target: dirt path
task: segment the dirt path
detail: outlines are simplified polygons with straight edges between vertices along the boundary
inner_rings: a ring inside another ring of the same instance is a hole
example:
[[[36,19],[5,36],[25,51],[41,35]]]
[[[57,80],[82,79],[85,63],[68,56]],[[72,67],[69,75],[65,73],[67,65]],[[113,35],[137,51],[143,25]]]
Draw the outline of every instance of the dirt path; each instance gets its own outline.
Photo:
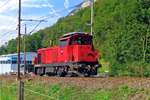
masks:
[[[97,89],[100,88],[114,88],[119,86],[126,85],[130,87],[140,88],[149,89],[150,89],[150,78],[137,78],[125,77],[109,78],[67,78],[69,77],[65,78],[51,77],[46,78],[46,77],[43,78],[39,77],[34,79],[38,79],[40,81],[44,82],[48,84],[56,84],[71,85],[77,86],[85,88]]]
[[[46,84],[56,84],[69,85],[78,86],[84,88],[94,89],[107,88],[105,89],[120,87],[118,86],[126,85],[130,87],[140,88],[149,89],[150,89],[150,78],[143,78],[127,77],[117,77],[101,78],[89,78],[73,77],[62,77],[64,78],[60,77],[41,77],[36,76],[32,77],[29,77],[23,80],[28,81],[32,81],[41,83]],[[9,82],[16,81],[16,77],[14,76],[0,76],[0,80],[4,80]]]

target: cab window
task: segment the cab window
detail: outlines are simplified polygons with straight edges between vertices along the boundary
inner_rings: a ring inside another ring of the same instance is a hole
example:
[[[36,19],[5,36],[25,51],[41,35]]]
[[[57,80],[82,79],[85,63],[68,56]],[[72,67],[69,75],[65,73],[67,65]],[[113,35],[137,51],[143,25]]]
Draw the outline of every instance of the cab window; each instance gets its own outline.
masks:
[[[65,40],[61,40],[60,43],[61,48],[62,47],[66,46],[68,42],[67,39]]]
[[[92,37],[74,37],[71,42],[70,44],[73,45],[88,45],[92,44]]]

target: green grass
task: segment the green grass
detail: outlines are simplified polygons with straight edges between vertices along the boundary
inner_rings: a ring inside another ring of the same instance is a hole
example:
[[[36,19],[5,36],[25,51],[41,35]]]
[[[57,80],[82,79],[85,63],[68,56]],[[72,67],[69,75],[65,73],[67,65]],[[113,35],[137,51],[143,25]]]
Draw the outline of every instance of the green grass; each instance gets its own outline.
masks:
[[[98,69],[98,73],[102,74],[101,73],[103,74],[104,73],[109,73],[110,71],[110,63],[105,61],[106,60],[102,59],[100,61],[101,65],[103,66]]]
[[[128,99],[137,95],[137,96],[142,94],[142,96],[140,96],[140,100],[150,100],[150,90],[133,88],[126,86],[126,85],[118,87],[119,88],[105,89],[93,89],[95,90],[89,89],[85,89],[73,86],[62,86],[61,84],[51,85],[46,84],[46,85],[40,83],[36,83],[26,82],[25,85],[25,100],[128,100]],[[0,87],[0,100],[16,100],[17,98],[17,85],[12,85],[12,83],[10,84],[2,84]],[[26,90],[26,89],[30,89],[31,90],[39,93],[40,94],[34,93],[33,93],[30,91]],[[53,99],[54,98],[56,99]]]
[[[0,85],[0,100],[16,100],[17,92],[17,86],[12,84],[9,85],[5,83],[4,83]]]

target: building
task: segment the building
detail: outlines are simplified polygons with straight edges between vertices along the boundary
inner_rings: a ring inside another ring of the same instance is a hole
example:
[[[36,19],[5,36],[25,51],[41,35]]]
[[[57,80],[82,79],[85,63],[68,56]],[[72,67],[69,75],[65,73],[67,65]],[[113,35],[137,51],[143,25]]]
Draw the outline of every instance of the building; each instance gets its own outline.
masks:
[[[18,66],[17,62],[18,54],[16,53],[14,54],[0,55],[0,74],[4,74],[17,73],[18,69],[17,71]],[[37,57],[36,56],[36,53],[34,52],[26,52],[26,69],[27,71],[31,71],[33,69],[32,62],[33,58]],[[20,53],[20,62],[21,60],[20,65],[20,69],[21,73],[23,73],[25,68],[24,67],[24,53]]]

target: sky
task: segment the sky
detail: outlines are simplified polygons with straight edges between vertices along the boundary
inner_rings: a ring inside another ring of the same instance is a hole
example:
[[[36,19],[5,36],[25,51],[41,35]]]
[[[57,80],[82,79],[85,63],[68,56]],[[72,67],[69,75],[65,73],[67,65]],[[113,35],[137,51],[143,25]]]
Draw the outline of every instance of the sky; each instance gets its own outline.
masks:
[[[77,5],[84,1],[82,0],[21,0],[22,4],[21,19],[26,19],[41,20],[45,20],[45,21],[40,23],[39,21],[22,21],[21,24],[21,34],[24,34],[24,29],[25,23],[27,26],[27,31],[28,35],[31,31],[35,32],[39,30],[52,25],[57,22],[58,19],[67,15],[70,11],[74,9],[73,7],[76,5]],[[17,37],[17,32],[18,8],[18,1],[20,0],[0,0],[0,46],[4,44],[9,40]],[[37,24],[38,26],[34,31],[34,29],[36,26]]]

